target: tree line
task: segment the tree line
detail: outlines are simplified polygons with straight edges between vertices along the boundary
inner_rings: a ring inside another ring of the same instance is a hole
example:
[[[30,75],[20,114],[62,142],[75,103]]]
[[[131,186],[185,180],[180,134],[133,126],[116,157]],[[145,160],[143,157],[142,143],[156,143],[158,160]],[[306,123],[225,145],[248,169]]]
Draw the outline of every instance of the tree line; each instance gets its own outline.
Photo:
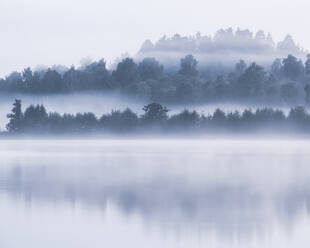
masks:
[[[208,115],[200,114],[196,111],[191,111],[186,109],[181,112],[176,114],[168,115],[169,110],[164,106],[158,103],[152,103],[143,107],[144,114],[138,115],[128,108],[122,111],[115,110],[98,118],[93,113],[61,114],[54,112],[48,113],[43,105],[30,105],[22,112],[22,107],[21,100],[15,100],[11,113],[7,115],[9,122],[7,125],[8,132],[14,134],[24,133],[43,134],[71,134],[96,133],[108,134],[111,133],[117,134],[152,133],[176,133],[193,134],[198,132],[207,133],[251,133],[259,131],[268,131],[277,133],[281,132],[304,133],[310,133],[310,115],[304,107],[296,107],[291,109],[288,115],[284,115],[283,111],[270,108],[264,108],[255,110],[247,109],[242,112],[237,111],[226,113],[219,109]]]
[[[138,63],[131,58],[126,58],[119,62],[114,70],[108,70],[104,60],[92,63],[84,68],[76,69],[72,67],[68,70],[59,72],[55,69],[50,69],[43,71],[33,71],[29,68],[25,69],[22,73],[14,72],[5,78],[0,80],[0,93],[9,93],[51,94],[77,92],[93,90],[97,92],[104,92],[117,91],[131,96],[138,99],[142,99],[150,102],[175,103],[207,103],[226,102],[253,103],[299,105],[310,104],[310,55],[307,56],[305,63],[290,54],[285,59],[276,59],[270,68],[266,70],[261,66],[255,63],[248,65],[242,60],[236,64],[234,70],[216,75],[207,68],[198,68],[198,61],[190,54],[180,60],[179,69],[175,71],[167,70],[155,58],[146,58]]]

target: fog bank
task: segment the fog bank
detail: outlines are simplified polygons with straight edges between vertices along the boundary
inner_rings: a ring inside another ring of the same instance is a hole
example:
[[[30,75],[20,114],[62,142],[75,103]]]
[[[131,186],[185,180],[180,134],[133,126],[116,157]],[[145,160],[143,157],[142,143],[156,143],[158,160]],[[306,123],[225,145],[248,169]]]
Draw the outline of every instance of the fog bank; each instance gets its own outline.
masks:
[[[254,33],[247,29],[242,30],[238,27],[235,31],[231,28],[217,30],[214,35],[202,35],[199,31],[196,35],[188,36],[183,36],[176,34],[171,37],[164,36],[154,43],[148,40],[143,43],[136,57],[141,60],[145,57],[153,57],[157,59],[167,67],[175,67],[180,59],[188,54],[194,55],[200,62],[201,67],[209,66],[214,68],[231,69],[241,58],[248,63],[256,62],[264,66],[270,66],[274,59],[284,57],[291,54],[297,57],[305,57],[308,51],[302,48],[296,44],[291,35],[287,35],[283,40],[277,43],[274,42],[271,34],[260,30]]]

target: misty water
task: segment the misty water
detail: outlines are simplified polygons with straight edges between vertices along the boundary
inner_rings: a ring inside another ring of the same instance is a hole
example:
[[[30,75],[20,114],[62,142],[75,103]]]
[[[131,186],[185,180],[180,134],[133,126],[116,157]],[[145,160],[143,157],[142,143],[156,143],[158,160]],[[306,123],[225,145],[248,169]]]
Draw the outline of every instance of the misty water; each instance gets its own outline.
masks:
[[[0,140],[0,247],[10,248],[21,247],[56,247],[60,248],[77,247],[237,247],[301,247],[310,242],[310,164],[310,141],[300,140],[203,139],[199,140],[180,139],[76,140],[26,140]]]

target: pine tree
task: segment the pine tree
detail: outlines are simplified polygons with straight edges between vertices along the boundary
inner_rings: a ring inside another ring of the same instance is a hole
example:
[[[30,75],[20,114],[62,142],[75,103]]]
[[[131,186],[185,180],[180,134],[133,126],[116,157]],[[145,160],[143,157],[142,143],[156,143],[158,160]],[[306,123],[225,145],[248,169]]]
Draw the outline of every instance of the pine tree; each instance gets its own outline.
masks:
[[[9,132],[13,132],[15,133],[20,131],[22,127],[22,123],[23,117],[21,101],[16,99],[14,103],[13,104],[12,112],[6,116],[9,118],[9,122],[7,125],[7,129]]]

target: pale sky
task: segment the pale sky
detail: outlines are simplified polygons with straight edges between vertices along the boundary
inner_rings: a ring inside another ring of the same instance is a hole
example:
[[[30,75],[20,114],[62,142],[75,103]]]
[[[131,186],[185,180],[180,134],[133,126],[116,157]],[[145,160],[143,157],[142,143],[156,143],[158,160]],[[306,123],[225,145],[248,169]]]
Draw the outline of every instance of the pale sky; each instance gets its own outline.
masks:
[[[220,28],[239,27],[243,29],[247,28],[255,32],[261,29],[267,32],[271,32],[275,41],[282,40],[286,34],[291,34],[297,43],[306,49],[310,49],[310,37],[308,29],[310,0],[178,0],[114,0],[110,1],[104,0],[0,0],[0,77],[14,70],[19,71],[28,66],[63,64],[69,66],[73,64],[78,65],[81,59],[88,56],[95,60],[104,58],[109,62],[127,52],[131,55],[135,54],[144,40],[149,39],[156,41],[165,34],[169,36],[178,33],[182,35],[194,35],[198,30],[203,34],[212,34]]]

